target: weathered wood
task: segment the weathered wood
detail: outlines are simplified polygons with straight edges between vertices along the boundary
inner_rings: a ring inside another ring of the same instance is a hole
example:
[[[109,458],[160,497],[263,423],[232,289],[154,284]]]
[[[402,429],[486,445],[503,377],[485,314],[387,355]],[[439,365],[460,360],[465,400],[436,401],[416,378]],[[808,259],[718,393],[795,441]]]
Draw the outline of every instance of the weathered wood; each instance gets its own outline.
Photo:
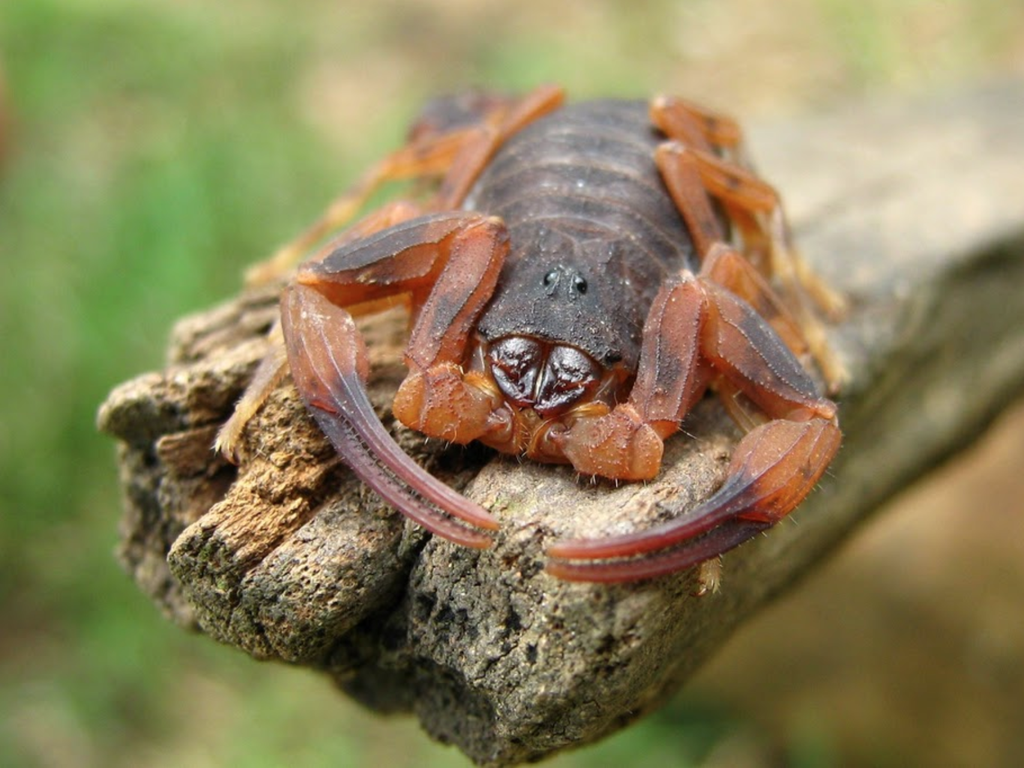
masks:
[[[126,506],[121,559],[139,584],[173,619],[260,658],[282,659],[323,670],[351,695],[378,711],[414,711],[433,737],[456,744],[479,764],[510,765],[595,740],[649,711],[677,689],[743,620],[805,573],[886,499],[966,445],[1024,389],[1024,85],[1016,82],[923,103],[871,105],[754,132],[754,151],[765,174],[783,190],[805,255],[831,283],[849,294],[854,308],[831,337],[853,377],[840,399],[845,446],[820,488],[785,524],[725,556],[721,591],[696,599],[693,573],[610,587],[561,583],[542,573],[541,550],[556,537],[625,531],[678,512],[718,483],[737,434],[712,399],[704,403],[668,447],[665,470],[652,484],[582,483],[571,470],[498,458],[479,448],[445,450],[391,424],[387,401],[400,379],[401,320],[383,317],[370,323],[374,364],[371,398],[404,447],[440,476],[487,506],[504,524],[494,549],[478,553],[429,537],[399,517],[353,479],[309,420],[290,382],[277,389],[247,431],[239,470],[211,454],[211,439],[266,348],[261,336],[274,315],[273,294],[245,295],[218,309],[182,321],[175,330],[168,368],[118,387],[100,410],[100,428],[118,437]]]

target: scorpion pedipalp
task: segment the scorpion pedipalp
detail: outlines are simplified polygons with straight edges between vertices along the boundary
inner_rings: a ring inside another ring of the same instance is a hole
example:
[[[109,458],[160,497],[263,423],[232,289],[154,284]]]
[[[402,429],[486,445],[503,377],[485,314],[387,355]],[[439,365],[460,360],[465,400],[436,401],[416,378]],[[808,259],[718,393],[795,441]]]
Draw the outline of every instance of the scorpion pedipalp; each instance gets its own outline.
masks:
[[[493,542],[487,534],[452,521],[453,516],[467,525],[494,531],[499,525],[490,514],[425,471],[400,449],[383,427],[370,403],[359,370],[364,365],[365,349],[351,316],[311,288],[293,285],[282,297],[282,321],[286,337],[290,342],[290,363],[295,383],[318,424],[354,472],[391,504],[428,530],[460,544],[475,548],[486,548]]]

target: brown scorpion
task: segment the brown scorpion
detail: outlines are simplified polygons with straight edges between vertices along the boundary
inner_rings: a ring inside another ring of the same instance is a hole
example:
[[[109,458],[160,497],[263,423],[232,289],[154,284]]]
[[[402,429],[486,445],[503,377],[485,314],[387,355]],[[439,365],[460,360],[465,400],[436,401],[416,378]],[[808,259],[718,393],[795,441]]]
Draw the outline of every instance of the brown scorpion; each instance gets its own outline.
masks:
[[[646,578],[691,567],[736,546],[788,515],[814,487],[841,444],[836,405],[824,396],[807,366],[815,359],[830,387],[843,375],[827,347],[817,310],[835,311],[841,301],[804,266],[793,247],[778,194],[750,169],[737,123],[679,99],[659,97],[651,101],[599,100],[565,105],[559,88],[542,87],[522,97],[478,93],[435,100],[414,125],[407,144],[376,165],[305,234],[258,269],[256,280],[281,275],[325,235],[343,226],[383,182],[406,179],[435,182],[428,196],[391,202],[361,219],[300,267],[281,297],[281,324],[287,365],[309,411],[350,468],[392,506],[437,535],[468,547],[487,548],[499,523],[488,512],[431,476],[401,451],[376,417],[365,391],[368,352],[352,318],[404,303],[414,319],[404,358],[410,371],[393,400],[396,419],[428,436],[462,444],[473,441],[539,461],[569,463],[582,475],[625,480],[651,479],[659,472],[665,440],[678,431],[687,412],[711,388],[745,430],[720,488],[686,516],[626,535],[556,542],[547,549],[549,573],[569,580],[618,581]],[[218,441],[227,453],[285,364],[284,354],[269,355]]]

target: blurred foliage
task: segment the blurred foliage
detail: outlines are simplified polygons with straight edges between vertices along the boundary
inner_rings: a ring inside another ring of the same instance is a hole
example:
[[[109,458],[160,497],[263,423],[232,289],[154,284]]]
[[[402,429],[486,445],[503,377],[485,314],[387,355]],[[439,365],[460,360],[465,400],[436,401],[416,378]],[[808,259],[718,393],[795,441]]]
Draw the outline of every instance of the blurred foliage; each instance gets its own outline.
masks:
[[[380,721],[340,699],[324,682],[283,667],[260,665],[167,625],[121,574],[113,557],[119,502],[110,440],[94,433],[94,411],[112,385],[162,364],[163,342],[173,319],[233,294],[243,268],[300,228],[370,158],[400,141],[406,123],[424,97],[473,84],[522,89],[543,80],[565,83],[575,96],[681,91],[746,116],[818,108],[862,90],[923,89],[1020,68],[1022,8],[1002,0],[815,0],[650,1],[642,12],[610,0],[510,4],[462,0],[276,3],[271,0],[229,0],[223,3],[109,0],[6,0],[0,7],[0,74],[6,82],[7,155],[0,160],[0,323],[4,352],[0,368],[0,603],[0,763],[16,765],[465,765],[459,753],[430,743],[410,720]],[[816,728],[768,737],[735,712],[683,696],[661,713],[599,746],[553,761],[563,766],[730,764],[728,756],[822,766],[833,758],[828,733]]]

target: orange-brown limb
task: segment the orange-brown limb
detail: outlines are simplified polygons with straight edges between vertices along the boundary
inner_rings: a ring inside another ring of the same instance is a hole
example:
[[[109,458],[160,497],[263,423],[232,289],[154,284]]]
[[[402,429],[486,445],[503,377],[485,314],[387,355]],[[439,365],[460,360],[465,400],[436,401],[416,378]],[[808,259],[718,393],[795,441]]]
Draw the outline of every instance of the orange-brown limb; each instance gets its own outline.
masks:
[[[696,238],[698,253],[707,253],[702,244],[725,239],[710,237],[707,205],[693,205],[695,195],[706,195],[718,201],[742,241],[745,257],[768,278],[776,278],[785,299],[824,375],[830,391],[837,391],[848,374],[829,349],[822,324],[810,305],[814,304],[832,318],[840,316],[845,308],[845,300],[829,288],[805,263],[794,246],[778,192],[752,171],[747,160],[741,128],[729,119],[675,98],[657,98],[650,106],[651,121],[670,139],[658,150],[656,159],[666,185]]]
[[[438,114],[428,114],[414,124],[407,144],[387,156],[372,167],[349,189],[330,204],[324,214],[296,238],[282,247],[267,260],[256,265],[247,273],[247,284],[252,285],[264,284],[283,277],[320,241],[352,220],[376,191],[388,182],[421,179],[441,179],[436,193],[422,205],[425,210],[441,211],[458,208],[474,182],[499,146],[511,135],[529,123],[560,106],[564,99],[563,90],[553,86],[542,86],[521,97],[487,94],[466,105],[460,115],[455,104],[442,104]]]
[[[774,420],[757,428],[740,442],[729,465],[727,480],[711,498],[679,518],[643,531],[615,537],[561,541],[549,548],[548,555],[553,558],[546,568],[554,576],[569,580],[608,582],[627,581],[658,576],[690,567],[739,545],[783,518],[803,500],[820,478],[839,447],[840,433],[834,422],[820,417],[804,421]]]
[[[684,275],[664,287],[656,299],[645,329],[639,376],[628,403],[569,432],[566,451],[581,472],[619,461],[632,470],[638,459],[657,454],[646,469],[654,474],[660,463],[660,438],[672,433],[708,382],[708,375],[720,377],[732,389],[743,394],[770,420],[745,435],[733,456],[725,483],[710,499],[680,518],[650,529],[619,537],[558,542],[548,549],[550,573],[562,578],[591,581],[620,581],[654,576],[688,567],[739,544],[792,511],[811,490],[839,448],[840,437],[834,404],[818,395],[814,384],[777,332],[749,303],[711,279],[711,274],[723,274],[718,258],[706,260],[700,276]]]
[[[348,466],[386,501],[426,529],[465,546],[484,549],[492,544],[489,535],[468,526],[492,530],[497,528],[497,521],[481,508],[439,481],[416,464],[400,449],[378,419],[366,394],[362,376],[366,363],[366,351],[351,316],[311,288],[297,285],[287,288],[282,298],[282,323],[288,344],[290,366],[296,384],[311,414]],[[453,516],[467,524],[463,525],[452,520]]]
[[[387,434],[369,404],[364,384],[368,369],[367,352],[351,316],[406,300],[419,310],[405,357],[412,372],[396,398],[395,413],[400,420],[414,420],[421,412],[441,421],[453,439],[466,442],[485,430],[494,404],[490,394],[464,382],[458,370],[473,323],[492,292],[508,249],[507,233],[500,220],[467,211],[424,215],[350,243],[321,260],[305,264],[282,299],[282,327],[293,377],[308,408],[348,465],[389,503],[429,530],[458,543],[476,547],[489,546],[489,536],[451,520],[450,515],[474,527],[494,530],[498,523],[479,506],[444,486],[412,461]],[[458,434],[457,423],[474,433]]]
[[[239,461],[238,448],[244,429],[272,391],[287,373],[287,357],[279,319],[267,335],[269,349],[231,415],[218,432],[213,449],[235,463]],[[330,242],[312,260],[321,260],[346,244],[415,217],[421,213],[419,206],[409,201],[401,200],[389,203],[365,217]]]

